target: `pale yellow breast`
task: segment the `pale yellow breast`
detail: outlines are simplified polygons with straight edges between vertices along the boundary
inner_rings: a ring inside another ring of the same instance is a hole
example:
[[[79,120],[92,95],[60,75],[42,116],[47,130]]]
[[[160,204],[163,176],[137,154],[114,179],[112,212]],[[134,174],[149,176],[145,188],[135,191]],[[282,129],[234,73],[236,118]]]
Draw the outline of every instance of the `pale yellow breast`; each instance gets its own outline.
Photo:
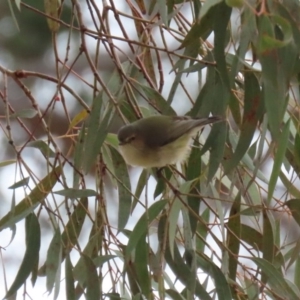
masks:
[[[141,166],[146,168],[157,167],[162,167],[166,165],[178,163],[183,161],[187,158],[189,154],[191,149],[190,145],[192,141],[191,139],[191,135],[186,135],[181,137],[175,141],[164,146],[153,149],[147,148],[138,148],[131,144],[126,144],[119,147],[121,153],[126,163],[135,166]]]

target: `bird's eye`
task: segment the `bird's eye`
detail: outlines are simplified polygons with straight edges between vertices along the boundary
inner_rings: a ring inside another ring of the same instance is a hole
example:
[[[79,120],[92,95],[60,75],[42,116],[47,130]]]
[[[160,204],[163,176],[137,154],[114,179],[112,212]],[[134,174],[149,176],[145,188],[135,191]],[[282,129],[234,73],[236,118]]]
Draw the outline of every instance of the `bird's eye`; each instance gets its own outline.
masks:
[[[134,139],[135,141],[135,136],[130,136],[129,138],[128,136],[127,142],[129,143],[133,141]]]

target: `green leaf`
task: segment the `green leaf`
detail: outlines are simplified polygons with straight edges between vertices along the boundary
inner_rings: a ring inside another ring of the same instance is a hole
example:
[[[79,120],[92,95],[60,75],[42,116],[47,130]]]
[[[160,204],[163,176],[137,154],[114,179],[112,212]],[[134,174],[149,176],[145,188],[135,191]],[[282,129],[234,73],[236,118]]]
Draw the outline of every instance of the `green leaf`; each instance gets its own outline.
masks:
[[[294,280],[295,285],[299,287],[300,285],[300,258],[299,255],[296,261],[295,267]]]
[[[167,289],[166,292],[171,299],[176,300],[183,300],[186,298],[183,298],[183,297],[180,293],[175,290],[171,289]]]
[[[122,156],[114,148],[110,148],[112,159],[114,166],[115,173],[114,175],[117,179],[119,200],[118,223],[118,229],[121,230],[125,228],[131,212],[132,199],[131,190],[131,186],[128,172],[126,164]]]
[[[99,231],[95,233],[95,228],[93,227],[90,234],[89,239],[76,265],[74,266],[73,271],[73,275],[75,279],[79,283],[82,288],[86,287],[89,274],[87,271],[86,267],[86,262],[85,257],[90,257],[91,260],[93,264],[92,269],[92,270],[97,267],[96,266],[93,262],[92,260],[96,258],[97,254],[96,248],[97,250],[99,245],[99,240],[101,240],[102,232],[103,231],[97,230]],[[99,282],[98,284],[98,289],[99,287]]]
[[[245,55],[249,49],[249,45],[251,41],[255,40],[258,34],[256,18],[255,14],[253,12],[252,8],[247,5],[245,5],[243,9],[243,13],[241,15],[241,29],[239,41],[239,46],[237,50],[236,55],[233,55],[232,67],[231,72],[231,82],[234,82],[239,71],[242,65],[248,64],[245,60]]]
[[[218,299],[231,300],[233,299],[231,292],[231,288],[227,279],[219,267],[216,266],[214,262],[205,255],[203,255],[197,257],[197,261],[198,265],[203,271],[211,276],[214,280],[216,288],[216,292],[218,296]]]
[[[66,291],[66,299],[70,300],[74,300],[76,299],[75,292],[74,282],[73,271],[73,267],[70,258],[69,253],[66,257],[65,268],[65,273]]]
[[[194,47],[198,54],[200,44],[198,39],[202,38],[204,40],[211,34],[213,27],[214,22],[214,18],[216,11],[216,5],[222,1],[220,0],[214,1],[205,1],[205,7],[203,6],[200,11],[200,16],[192,26],[186,35],[180,47],[180,49],[185,47],[190,48]],[[183,67],[184,60],[181,60],[182,71]]]
[[[228,224],[227,239],[226,243],[229,250],[230,248],[229,259],[229,276],[231,280],[235,281],[236,279],[237,270],[238,262],[237,258],[239,253],[240,247],[241,226],[240,211],[241,199],[241,195],[242,194],[238,193],[232,206],[230,212],[230,214]]]
[[[7,188],[10,189],[16,189],[20,187],[27,186],[28,186],[28,185],[30,178],[31,177],[26,177]]]
[[[69,125],[69,128],[67,129],[71,130],[78,124],[86,119],[88,116],[89,115],[87,110],[85,109],[82,110],[77,114],[73,117]]]
[[[0,162],[0,167],[4,167],[12,164],[15,164],[17,161],[13,159],[9,160],[7,160]]]
[[[227,131],[227,126],[224,126],[224,124],[218,123],[219,124],[214,124],[210,133],[210,134],[201,150],[201,155],[207,151],[209,149],[211,149],[210,154],[208,175],[207,178],[207,182],[210,182],[213,177],[218,169],[221,162],[223,158],[225,146]]]
[[[59,10],[61,3],[59,0],[44,0],[45,13],[48,15],[57,19],[58,18],[59,20]],[[60,26],[60,23],[50,18],[47,18],[47,21],[49,29],[54,33],[58,31]]]
[[[280,139],[279,138],[280,143],[278,144],[278,148],[276,152],[276,154],[274,158],[274,163],[269,183],[268,194],[268,202],[270,203],[271,200],[273,195],[278,178],[282,167],[282,163],[285,156],[285,153],[287,148],[288,140],[290,132],[290,121],[288,121],[285,125],[282,131]]]
[[[157,181],[157,185],[156,185],[153,197],[154,199],[165,192],[167,185],[166,181],[169,181],[173,174],[172,173],[169,167],[165,167],[164,169],[159,171],[155,170],[152,175],[156,178]],[[159,172],[163,172],[163,176],[159,176]]]
[[[201,8],[199,17],[200,21],[209,11],[212,7],[220,3],[221,2],[223,1],[221,0],[213,0],[209,1],[205,1],[202,7]]]
[[[262,271],[267,275],[268,279],[267,283],[268,283],[272,290],[274,292],[284,299],[296,300],[300,298],[300,293],[298,289],[296,293],[295,290],[296,289],[292,289],[283,276],[282,272],[269,262],[261,258],[257,258],[253,257],[255,258],[251,258]]]
[[[87,130],[84,142],[84,149],[82,165],[85,172],[89,172],[92,166],[92,165],[96,163],[96,159],[100,152],[101,147],[106,138],[108,131],[109,126],[113,119],[114,113],[114,109],[106,109],[106,112],[102,112],[102,104],[103,102],[102,95],[94,99],[90,115],[86,123],[86,130]]]
[[[62,172],[62,168],[59,166],[54,169],[44,178],[37,185],[31,192],[31,193],[15,206],[14,210],[6,214],[0,221],[0,231],[11,226],[11,225],[16,223],[23,219],[31,213],[38,205],[43,203],[43,201],[52,190]]]
[[[300,7],[299,6],[299,2],[294,0],[290,1],[285,1],[274,6],[274,12],[272,6],[272,11],[274,15],[279,15],[284,18],[285,21],[288,21],[288,26],[291,26],[293,37],[293,41],[296,45],[299,50],[300,42],[300,34],[298,26],[299,20],[300,22],[298,14],[295,14],[296,11],[299,11]],[[285,34],[285,40],[287,40],[287,38],[288,34]]]
[[[249,171],[254,172],[252,173],[261,180],[266,183],[268,183],[268,181],[265,176],[263,172],[259,169],[259,165],[254,165],[254,162],[252,158],[246,153],[242,159],[242,163],[247,167]],[[228,131],[228,135],[230,142],[235,149],[236,146],[238,141],[238,137],[235,135],[234,131]],[[261,137],[262,143],[260,143],[258,153],[257,155],[261,157],[262,153],[264,143],[264,139],[262,138]],[[261,150],[260,148],[261,146]]]
[[[242,224],[241,225],[241,238],[250,245],[254,248],[258,248],[261,252],[262,250],[262,240],[263,236],[262,233],[249,226]]]
[[[136,82],[136,86],[141,89],[144,93],[146,98],[148,98],[148,102],[158,111],[162,114],[167,115],[173,116],[177,114],[175,112],[173,109],[170,104],[168,104],[166,100],[163,98],[159,92],[148,86]]]
[[[84,145],[84,141],[86,134],[86,129],[85,124],[83,124],[78,136],[78,138],[75,146],[73,159],[74,159],[73,179],[73,188],[79,188],[79,184],[81,180],[81,173],[83,165]]]
[[[264,238],[262,233],[249,226],[242,224],[241,225],[241,239],[250,245],[255,249],[257,249],[262,252],[263,252],[263,243],[267,241],[267,239],[266,238],[264,242],[263,239]],[[276,258],[280,264],[283,264],[284,260],[283,256],[278,248],[274,243],[272,252],[277,254]]]
[[[196,261],[196,252],[194,248],[194,243],[190,226],[190,222],[187,210],[183,209],[182,208],[183,227],[184,245],[185,251],[184,256],[186,263],[190,270],[190,275],[189,273],[187,284],[189,288],[189,291],[193,296],[195,293],[197,278],[197,269],[198,267]]]
[[[256,281],[245,276],[244,278],[246,287],[246,291],[248,298],[246,299],[258,299],[260,293],[259,288],[259,283]]]
[[[207,69],[207,71],[205,83],[195,101],[195,102],[188,115],[194,117],[205,117],[209,115],[209,113],[213,110],[214,102],[210,100],[215,97],[216,90],[215,92],[216,84],[216,70],[214,66],[209,66],[208,64]],[[212,62],[214,61],[213,55],[209,52],[205,60]]]
[[[35,117],[37,114],[37,110],[31,109],[24,109],[20,111],[18,111],[10,115],[10,117],[15,118],[19,117],[20,118],[27,118],[29,119]]]
[[[244,110],[243,121],[241,127],[239,140],[234,153],[232,157],[224,164],[226,174],[236,167],[247,151],[253,139],[256,128],[258,121],[262,118],[263,112],[263,102],[261,98],[261,95],[259,83],[256,77],[253,73],[246,72],[245,77],[245,87]]]
[[[274,222],[272,214],[271,214],[264,210],[263,215],[263,237],[262,241],[263,241],[262,245],[263,259],[264,259],[272,264],[273,264],[274,256],[274,247],[275,243],[274,238],[275,240],[274,233],[274,228],[273,230],[274,225],[273,222]],[[263,269],[261,280],[264,283],[266,283],[268,276]]]
[[[167,101],[168,104],[171,105],[173,101],[176,94],[177,89],[181,82],[181,80],[183,73],[180,72],[184,69],[185,63],[185,59],[180,59],[180,61],[179,59],[174,67],[177,71],[175,78],[171,87]],[[197,54],[195,53],[199,47],[199,41],[193,41],[193,44],[190,45],[185,49],[184,54],[186,56],[196,57]],[[192,53],[191,51],[192,48]],[[196,46],[195,44],[196,42]]]
[[[108,133],[106,137],[105,142],[116,149],[117,150],[118,150],[119,142],[116,134],[110,133]]]
[[[224,98],[223,99],[224,104],[222,103],[220,111],[223,113],[230,94],[230,85],[229,74],[227,70],[227,67],[225,55],[226,40],[227,32],[227,27],[229,22],[232,9],[230,8],[222,1],[216,7],[216,12],[214,18],[214,47],[213,52],[215,57],[216,63],[216,68],[221,79],[221,81],[223,86],[223,90],[224,96],[220,99]],[[208,2],[214,2],[212,1],[205,1]]]
[[[208,67],[207,64],[208,63],[200,62],[198,63],[196,63],[191,66],[184,69],[179,72],[182,73],[189,73],[198,72],[202,70],[203,69]]]
[[[35,140],[37,141],[33,141],[26,144],[26,147],[31,147],[39,149],[41,152],[45,157],[49,157],[53,158],[56,157],[56,153],[50,148],[48,144],[41,140]]]
[[[261,16],[260,21],[261,21],[259,31],[260,35],[259,36],[259,44],[258,48],[260,52],[265,54],[269,51],[275,49],[273,48],[278,48],[282,47],[286,45],[292,41],[292,31],[291,27],[290,22],[283,18],[278,15],[270,15],[269,17],[265,16]],[[275,25],[279,27],[283,35],[283,39],[279,39],[275,37],[273,26]]]
[[[298,224],[300,227],[300,199],[291,199],[286,202],[285,205],[287,205],[291,212],[294,219]]]
[[[86,299],[89,300],[97,300],[101,299],[99,285],[99,281],[96,267],[90,257],[84,254],[82,254],[82,256],[85,268],[84,270],[86,275],[87,280],[86,283]]]
[[[78,189],[68,188],[70,189],[66,189],[54,192],[54,194],[56,194],[64,196],[69,198],[72,199],[87,197],[95,197],[98,195],[96,191],[89,189]]]
[[[200,145],[198,139],[195,140],[188,162],[186,173],[186,180],[189,181],[197,179],[194,183],[192,187],[187,193],[190,193],[187,197],[187,201],[189,208],[193,211],[189,211],[189,216],[192,235],[196,231],[198,219],[196,216],[199,216],[200,205],[202,198],[200,195],[200,186],[198,178],[200,177],[201,171],[201,162]]]
[[[293,150],[294,157],[298,165],[300,165],[300,136],[298,132],[297,132],[295,137],[294,150],[293,148],[294,152]]]
[[[19,288],[23,285],[30,274],[39,258],[40,242],[41,235],[39,223],[37,217],[33,214],[29,214],[26,218],[25,226],[26,240],[26,247],[25,254],[22,261],[21,265],[14,281],[4,298],[8,298],[15,294]]]
[[[67,224],[66,225],[61,237],[62,243],[64,247],[63,257],[71,251],[72,247],[74,247],[78,241],[79,235],[82,229],[83,224],[88,210],[88,199],[86,198],[82,198],[79,202],[74,211],[71,215]]]
[[[47,252],[46,267],[46,275],[47,279],[46,280],[47,290],[50,294],[51,293],[55,282],[60,279],[60,268],[62,256],[62,252],[61,237],[59,229],[56,229],[55,231]]]
[[[169,202],[166,200],[161,200],[156,202],[150,207],[148,209],[140,218],[136,224],[131,234],[130,235],[128,243],[126,249],[126,260],[128,260],[130,256],[132,251],[136,248],[138,243],[140,239],[144,237],[148,231],[148,227],[149,225],[158,215],[167,204]]]
[[[105,296],[105,299],[114,300],[123,300],[123,298],[121,298],[119,293],[103,293],[103,296]]]
[[[180,281],[185,285],[188,290],[191,289],[193,291],[194,287],[189,286],[189,280],[191,276],[193,274],[185,263],[179,252],[177,245],[175,243],[174,248],[174,259],[171,254],[169,247],[167,247],[164,254],[165,258],[166,261],[171,269]],[[195,287],[195,295],[199,297],[199,299],[204,300],[212,300],[212,299],[201,284],[200,284],[198,280],[196,280]],[[161,219],[159,223],[159,228],[158,232],[162,233],[164,232],[165,224],[166,219],[162,218]],[[159,235],[159,239],[160,243],[163,243],[164,237],[163,235]]]
[[[177,198],[175,198],[171,205],[168,217],[169,224],[168,229],[168,239],[170,251],[172,256],[174,255],[173,247],[175,242],[176,233],[179,215],[180,211],[181,211],[182,205],[181,201]]]
[[[13,7],[11,2],[10,1],[6,2],[8,3],[9,8],[11,15],[11,16],[18,31],[20,32],[20,29],[18,24],[17,19],[15,15]],[[15,2],[17,7],[19,10],[20,12],[21,6],[21,0],[16,0]]]
[[[147,169],[143,169],[142,173],[140,175],[137,185],[136,190],[134,196],[134,200],[132,204],[132,212],[136,206],[136,205],[138,202],[142,192],[146,186],[148,182],[149,177],[149,173]]]
[[[146,298],[147,299],[151,299],[151,293],[152,289],[151,285],[151,281],[148,270],[148,265],[149,247],[145,240],[146,239],[140,239],[137,244],[134,258],[136,273],[136,278],[139,283],[139,285],[143,294]]]
[[[134,295],[135,296],[131,298],[133,299],[142,300],[140,289],[136,276],[135,268],[134,267],[135,265],[131,263],[131,261],[127,262],[125,262],[125,266],[126,274],[128,278],[128,282],[130,287],[130,291],[132,295]]]
[[[280,179],[286,188],[287,190],[293,197],[300,198],[300,191],[297,187],[297,186],[292,183],[290,179],[285,176],[285,175],[281,170],[279,177],[280,175]]]
[[[285,20],[278,16],[278,17],[264,15],[259,18],[258,23],[259,37],[257,45],[258,53],[258,57],[262,66],[263,92],[265,106],[268,117],[269,124],[273,139],[278,141],[278,137],[280,136],[280,128],[284,114],[286,111],[288,100],[287,95],[288,87],[287,83],[293,75],[294,67],[296,60],[298,54],[295,45],[290,42],[290,24],[286,25],[287,20]]]
[[[205,243],[208,233],[208,224],[210,215],[210,211],[208,208],[204,210],[200,217],[201,218],[201,222],[199,222],[197,227],[196,242],[196,250],[202,253],[204,250],[206,245]]]
[[[169,23],[169,17],[168,15],[169,11],[167,10],[166,1],[158,0],[156,1],[157,5],[156,3],[158,11],[158,12],[160,15],[163,23],[167,26]],[[167,7],[170,8],[170,6]]]
[[[93,259],[93,261],[96,267],[101,267],[102,265],[110,260],[119,257],[116,255],[102,255],[104,256],[99,256]]]

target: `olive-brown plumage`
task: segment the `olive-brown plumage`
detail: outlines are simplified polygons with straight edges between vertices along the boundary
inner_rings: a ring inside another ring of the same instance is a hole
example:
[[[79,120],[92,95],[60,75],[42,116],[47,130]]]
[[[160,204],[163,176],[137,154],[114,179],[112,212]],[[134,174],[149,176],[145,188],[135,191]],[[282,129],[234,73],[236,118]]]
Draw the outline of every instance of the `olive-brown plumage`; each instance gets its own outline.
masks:
[[[189,154],[193,136],[205,125],[222,121],[222,118],[215,116],[204,118],[191,118],[186,116],[182,117],[177,116],[173,117],[169,116],[153,116],[138,120],[128,125],[121,127],[118,133],[119,147],[121,153],[127,164],[141,166],[145,168],[156,167],[162,167],[169,164],[173,164],[184,161]]]

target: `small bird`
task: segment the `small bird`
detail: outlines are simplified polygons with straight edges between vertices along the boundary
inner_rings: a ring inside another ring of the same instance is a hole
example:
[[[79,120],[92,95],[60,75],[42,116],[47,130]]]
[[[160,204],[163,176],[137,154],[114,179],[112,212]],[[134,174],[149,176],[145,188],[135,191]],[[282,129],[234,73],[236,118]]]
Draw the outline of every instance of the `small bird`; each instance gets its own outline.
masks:
[[[138,120],[130,124],[121,127],[118,133],[119,147],[120,152],[127,164],[135,166],[140,166],[144,168],[161,167],[182,162],[188,157],[191,149],[192,139],[201,128],[208,124],[222,121],[222,117],[215,116],[204,118],[193,118],[186,116],[167,116],[157,115]]]

